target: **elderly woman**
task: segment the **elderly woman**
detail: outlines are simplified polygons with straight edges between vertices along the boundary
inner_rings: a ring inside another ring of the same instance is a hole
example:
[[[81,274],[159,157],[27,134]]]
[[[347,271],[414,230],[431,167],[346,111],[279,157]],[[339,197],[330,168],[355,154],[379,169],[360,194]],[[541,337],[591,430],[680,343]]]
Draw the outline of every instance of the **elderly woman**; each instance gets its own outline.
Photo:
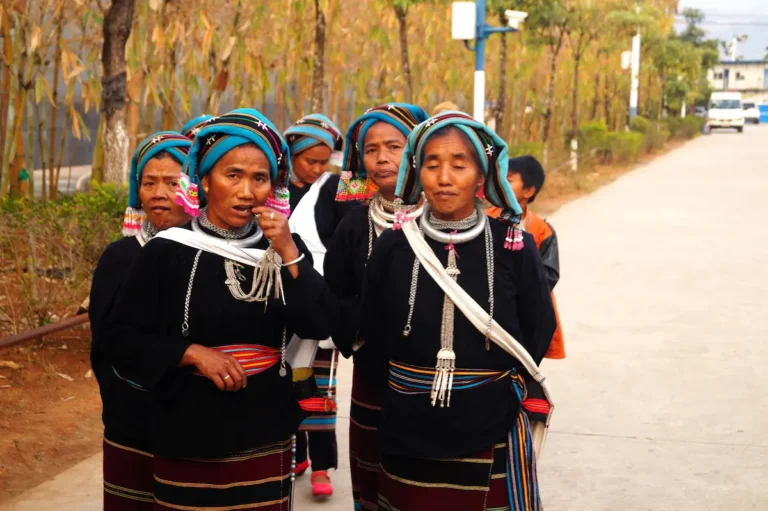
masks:
[[[325,263],[325,279],[338,298],[341,306],[341,320],[333,335],[334,342],[346,358],[352,356],[359,326],[360,301],[365,267],[374,244],[384,230],[392,227],[394,220],[395,192],[398,171],[407,136],[415,126],[428,117],[420,107],[406,104],[390,103],[372,108],[352,124],[346,137],[343,177],[337,200],[367,200],[369,204],[353,211],[341,222],[331,243]],[[353,494],[356,509],[377,510],[379,460],[376,431],[383,389],[368,378],[364,359],[355,355],[350,420],[349,446]],[[410,213],[419,215],[419,210]]]
[[[312,265],[311,254],[299,236],[290,234],[287,218],[267,205],[278,187],[285,187],[290,170],[287,145],[273,125],[256,110],[239,109],[214,119],[198,132],[185,166],[177,197],[194,217],[190,227],[167,230],[146,246],[137,259],[109,320],[109,331],[115,340],[116,369],[137,384],[154,392],[153,424],[155,509],[289,509],[291,504],[294,434],[303,417],[292,380],[292,370],[286,359],[286,341],[293,333],[303,338],[328,338],[335,312],[334,298]]]
[[[289,224],[291,231],[300,235],[312,253],[316,270],[322,274],[325,256],[332,237],[341,220],[357,203],[339,203],[334,200],[339,184],[339,176],[328,172],[332,155],[342,149],[341,132],[330,119],[320,114],[311,114],[302,118],[284,132],[291,154],[292,172],[289,190],[290,215]],[[297,437],[297,474],[301,475],[308,469],[311,459],[312,473],[311,480],[313,497],[327,497],[334,493],[328,470],[338,466],[338,456],[335,432],[336,416],[334,411],[312,415],[303,422]],[[335,395],[336,382],[334,372],[338,364],[338,353],[331,341],[320,342],[312,368],[320,391],[332,400]]]
[[[360,353],[373,360],[371,372],[389,384],[378,428],[381,452],[378,509],[410,511],[429,509],[471,511],[495,508],[533,510],[540,508],[534,458],[525,419],[519,414],[525,392],[520,361],[501,348],[490,332],[498,326],[518,340],[537,363],[543,357],[556,325],[543,267],[533,239],[518,228],[520,209],[506,179],[507,147],[491,130],[460,112],[445,112],[421,124],[410,134],[398,178],[397,195],[407,204],[416,204],[423,189],[427,202],[418,224],[407,218],[402,230],[387,230],[375,244],[368,265],[361,316]],[[461,290],[492,320],[478,328],[447,295],[448,283]],[[492,203],[503,208],[502,221],[488,218],[475,196],[481,188]],[[432,277],[420,262],[428,252],[450,283]]]
[[[138,257],[140,249],[161,230],[187,223],[190,218],[174,200],[179,175],[192,141],[176,132],[159,132],[140,143],[132,158],[129,186],[129,203],[125,215],[123,232],[126,237],[109,245],[101,257],[94,273],[90,295],[89,313],[92,335],[91,361],[99,386],[103,404],[104,439],[103,443],[104,509],[108,511],[124,509],[152,509],[153,503],[152,447],[150,435],[151,413],[151,399],[150,394],[119,378],[108,355],[108,345],[113,340],[103,332],[105,319],[133,263]]]

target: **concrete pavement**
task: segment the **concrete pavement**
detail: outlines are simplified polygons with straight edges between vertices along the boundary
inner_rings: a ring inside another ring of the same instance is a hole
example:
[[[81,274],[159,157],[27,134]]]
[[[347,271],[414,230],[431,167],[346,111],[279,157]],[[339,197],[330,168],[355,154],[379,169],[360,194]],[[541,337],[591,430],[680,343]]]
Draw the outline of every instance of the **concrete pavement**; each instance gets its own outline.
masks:
[[[544,504],[548,511],[768,510],[768,400],[763,396],[768,383],[765,363],[768,359],[768,301],[762,296],[768,283],[768,241],[764,237],[768,206],[768,127],[747,127],[744,134],[721,132],[697,139],[591,195],[567,205],[550,218],[560,236],[562,279],[556,291],[564,328],[568,359],[544,362],[557,405],[548,444],[539,465]],[[96,456],[22,496],[0,510],[100,510],[100,459]],[[337,493],[328,503],[310,503],[307,477],[300,479],[296,510],[351,510],[346,441],[350,371],[347,362],[340,369],[341,420],[339,434],[341,470],[333,476]]]

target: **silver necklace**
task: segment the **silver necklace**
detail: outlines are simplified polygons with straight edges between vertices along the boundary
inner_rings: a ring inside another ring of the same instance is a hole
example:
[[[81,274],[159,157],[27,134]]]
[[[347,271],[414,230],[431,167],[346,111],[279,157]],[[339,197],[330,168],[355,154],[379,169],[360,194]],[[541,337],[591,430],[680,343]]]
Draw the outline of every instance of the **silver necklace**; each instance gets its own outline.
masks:
[[[448,222],[437,219],[439,223],[436,226],[431,220],[432,216],[432,208],[429,204],[425,204],[421,218],[420,227],[424,234],[430,238],[436,241],[447,244],[462,244],[478,237],[483,231],[488,222],[481,201],[475,201],[475,210],[471,216],[464,220],[457,222]],[[438,229],[446,229],[455,230],[468,228],[462,223],[476,217],[476,223],[467,230],[462,232],[458,232],[454,234],[443,232]],[[452,227],[441,227],[441,225],[449,225]]]
[[[156,235],[160,231],[145,218],[142,223],[140,231],[136,235],[136,237],[141,247],[142,247]]]
[[[213,236],[202,229],[200,221],[196,218],[192,220],[191,227],[194,232],[220,239],[229,245],[240,248],[245,248],[255,246],[263,237],[263,232],[257,225],[254,234],[246,238],[237,239]],[[217,227],[218,230],[228,232],[225,230]],[[217,234],[219,233],[212,229],[208,229]],[[249,232],[252,227],[245,233]]]
[[[199,220],[199,224],[206,229],[211,231],[220,237],[229,240],[239,240],[244,238],[253,230],[256,225],[256,222],[255,218],[242,227],[234,229],[225,229],[212,224],[208,218],[207,212],[207,208],[203,208],[200,212]]]
[[[396,218],[394,211],[399,207],[406,207],[406,216],[415,218],[422,214],[423,208],[423,204],[414,206],[402,206],[395,201],[390,201],[386,199],[377,191],[369,207],[368,216],[369,229],[368,242],[368,258],[372,251],[374,236],[374,230],[378,237],[384,230],[392,228],[395,222]]]
[[[439,230],[458,231],[463,231],[474,227],[478,221],[478,215],[477,210],[473,210],[472,214],[467,218],[457,221],[451,221],[439,219],[431,212],[430,212],[428,220],[430,225]]]
[[[433,407],[439,402],[441,407],[449,407],[456,364],[456,356],[453,346],[454,342],[455,306],[448,296],[444,294],[441,328],[441,347],[438,354],[430,397]],[[445,234],[436,229],[447,224],[447,228],[465,227],[472,223],[470,219],[474,216],[476,225],[466,232],[474,232],[479,224],[485,235],[486,267],[488,278],[489,300],[489,323],[486,330],[485,347],[489,351],[489,340],[495,307],[494,286],[495,278],[494,274],[495,270],[493,247],[493,238],[491,228],[481,208],[476,207],[475,214],[460,222],[446,222],[440,221],[435,225],[430,225],[427,207],[422,215],[421,231],[424,236],[427,232],[428,224],[436,233]],[[406,325],[403,331],[403,337],[409,337],[412,328],[411,323],[414,312],[420,262],[415,256],[413,267],[409,298],[409,311]],[[448,263],[445,270],[455,282],[460,272],[458,268],[455,247],[457,234],[448,235]],[[462,239],[463,243],[475,238],[481,233],[477,232],[472,238]]]
[[[185,298],[182,328],[182,337],[186,339],[190,334],[189,318],[191,297],[195,275],[197,271],[199,260],[203,250],[198,250],[195,256],[188,283],[188,286]],[[287,327],[284,326],[282,332],[281,347],[280,351],[281,355],[279,371],[279,375],[284,378],[287,374],[286,364],[287,346]],[[271,247],[267,251],[260,267],[256,268],[254,275],[254,284],[256,284],[256,274],[263,275],[265,266],[263,263],[268,260],[270,252],[276,257]],[[280,265],[278,262],[277,267],[277,281],[275,284],[275,296],[277,299],[279,290],[282,288],[279,273]],[[250,299],[245,301],[264,301],[266,310],[266,301],[273,282],[269,282],[266,286],[267,290],[267,297],[262,300]],[[229,289],[236,298],[232,285]],[[242,295],[242,290],[239,291]],[[239,283],[237,286],[239,290]]]

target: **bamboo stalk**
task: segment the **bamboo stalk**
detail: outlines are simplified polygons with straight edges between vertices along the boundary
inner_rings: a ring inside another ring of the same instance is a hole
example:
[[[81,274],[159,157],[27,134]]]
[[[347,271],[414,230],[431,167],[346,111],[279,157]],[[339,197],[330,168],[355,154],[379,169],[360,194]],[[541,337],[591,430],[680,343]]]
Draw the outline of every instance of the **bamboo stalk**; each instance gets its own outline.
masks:
[[[56,18],[56,29],[54,59],[53,81],[50,125],[49,146],[49,176],[50,180],[49,199],[54,200],[57,198],[58,180],[55,169],[54,162],[56,155],[57,104],[58,96],[59,74],[62,55],[62,43],[63,21],[64,12],[62,3]],[[66,128],[62,128],[62,132],[65,133]],[[60,150],[63,151],[63,145]]]

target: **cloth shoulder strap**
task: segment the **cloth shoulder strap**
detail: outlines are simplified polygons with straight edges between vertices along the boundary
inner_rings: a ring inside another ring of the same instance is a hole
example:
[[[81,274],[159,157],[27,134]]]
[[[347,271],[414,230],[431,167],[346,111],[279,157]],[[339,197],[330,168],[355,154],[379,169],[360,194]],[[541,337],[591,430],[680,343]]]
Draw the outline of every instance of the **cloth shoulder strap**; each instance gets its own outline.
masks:
[[[259,265],[264,255],[265,251],[260,249],[246,248],[242,248],[231,245],[225,240],[181,228],[175,227],[160,232],[155,237],[169,240],[200,250],[215,254],[230,260],[243,264],[255,267]]]

